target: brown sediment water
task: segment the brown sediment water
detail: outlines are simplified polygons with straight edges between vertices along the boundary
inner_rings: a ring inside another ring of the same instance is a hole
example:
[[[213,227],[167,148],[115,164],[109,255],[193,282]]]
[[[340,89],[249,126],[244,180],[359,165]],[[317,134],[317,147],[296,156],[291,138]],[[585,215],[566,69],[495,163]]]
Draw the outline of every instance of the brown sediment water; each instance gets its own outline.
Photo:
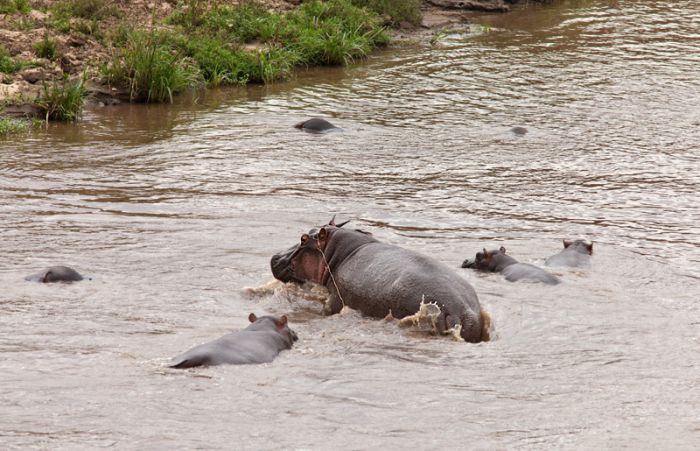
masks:
[[[212,449],[520,448],[607,448],[690,449],[698,443],[700,427],[700,287],[700,4],[696,1],[565,1],[516,13],[482,18],[489,26],[481,32],[447,34],[436,44],[386,50],[355,67],[308,72],[287,84],[215,91],[179,99],[176,105],[93,108],[79,124],[58,125],[0,145],[0,442],[3,448],[99,448],[159,449],[175,446]],[[262,285],[270,279],[269,258],[336,214],[385,241],[427,253],[459,270],[473,284],[494,324],[494,340],[476,345],[432,337],[348,311],[323,318],[319,302],[281,286],[247,296],[242,287]],[[249,313],[287,314],[300,340],[270,365],[225,366],[183,371],[166,369],[170,357],[245,325]],[[581,236],[596,242],[590,270],[554,270],[565,282],[556,286],[506,282],[501,276],[458,269],[460,262],[482,248],[503,245],[520,261],[538,264],[561,249],[561,239]],[[45,285],[23,281],[24,276],[58,263],[72,266],[94,280],[71,284]],[[326,117],[344,132],[311,136],[291,127],[311,116]],[[522,137],[508,131],[517,125],[529,129]]]

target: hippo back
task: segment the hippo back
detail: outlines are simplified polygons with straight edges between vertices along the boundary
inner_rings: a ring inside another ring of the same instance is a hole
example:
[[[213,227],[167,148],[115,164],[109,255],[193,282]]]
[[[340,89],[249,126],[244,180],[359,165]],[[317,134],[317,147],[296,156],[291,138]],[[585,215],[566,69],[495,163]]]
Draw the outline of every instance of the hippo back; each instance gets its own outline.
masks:
[[[211,342],[200,345],[175,358],[171,367],[178,368],[187,368],[204,365],[237,364],[255,364],[272,362],[281,351],[292,347],[292,342],[273,330],[245,330],[231,333]]]
[[[571,247],[564,249],[558,253],[546,259],[545,265],[549,266],[572,267],[578,267],[582,268],[590,266],[591,256]]]
[[[527,263],[514,263],[501,270],[507,281],[524,281],[541,282],[553,285],[560,283],[560,281],[557,277],[538,267]]]
[[[477,295],[472,286],[448,266],[434,259],[416,252],[380,242],[372,242],[362,246],[338,266],[334,278],[344,302],[348,306],[359,310],[366,315],[381,318],[390,313],[396,318],[401,318],[418,312],[421,301],[437,303],[443,312],[453,316],[457,321],[470,326],[478,338],[481,333],[481,311]]]

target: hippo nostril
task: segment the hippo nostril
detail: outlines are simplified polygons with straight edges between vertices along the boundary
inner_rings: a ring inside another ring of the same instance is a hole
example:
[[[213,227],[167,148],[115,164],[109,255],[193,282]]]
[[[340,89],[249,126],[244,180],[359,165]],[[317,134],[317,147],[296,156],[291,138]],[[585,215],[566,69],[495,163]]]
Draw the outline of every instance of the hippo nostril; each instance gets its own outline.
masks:
[[[475,261],[470,259],[465,259],[467,260],[464,260],[461,266],[461,268],[470,268],[474,266]]]

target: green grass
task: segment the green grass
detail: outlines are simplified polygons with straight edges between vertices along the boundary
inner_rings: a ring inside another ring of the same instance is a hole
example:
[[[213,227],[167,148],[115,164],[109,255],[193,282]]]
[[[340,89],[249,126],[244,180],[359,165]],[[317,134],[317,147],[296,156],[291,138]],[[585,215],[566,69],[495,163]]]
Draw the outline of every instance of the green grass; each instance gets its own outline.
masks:
[[[0,14],[13,14],[19,12],[26,14],[32,10],[29,0],[0,0]]]
[[[173,95],[186,89],[195,87],[201,84],[202,79],[200,70],[196,63],[181,50],[184,45],[182,37],[165,32],[154,32],[132,31],[127,37],[126,45],[116,53],[110,65],[103,69],[103,76],[111,83],[124,86],[129,88],[132,101],[149,102],[157,102],[172,101]]]
[[[17,119],[0,117],[0,138],[6,137],[12,134],[16,134],[28,130],[31,123],[29,121]]]
[[[378,14],[386,16],[390,18],[390,23],[396,25],[402,22],[408,22],[414,25],[420,24],[422,20],[422,14],[420,10],[421,0],[352,0],[352,4],[359,7],[363,7]]]
[[[211,86],[226,84],[269,83],[290,78],[297,67],[325,65],[346,65],[364,57],[373,49],[388,42],[388,37],[376,13],[353,5],[350,0],[307,1],[295,10],[285,13],[270,12],[254,1],[245,1],[236,6],[220,6],[216,3],[210,9],[204,0],[185,0],[166,21],[175,28],[168,31],[144,32],[123,27],[108,36],[116,49],[112,62],[103,68],[102,75],[108,83],[130,88],[132,101],[155,102],[171,101],[174,94],[199,85],[203,82]]]
[[[42,40],[34,44],[33,48],[36,55],[41,58],[45,58],[49,60],[54,60],[57,55],[57,45],[56,41],[48,37],[46,34]]]
[[[35,103],[44,110],[45,114],[46,120],[71,121],[77,121],[81,116],[85,98],[87,94],[83,79],[76,81],[70,81],[54,82],[50,85],[44,82],[41,94],[37,99]]]
[[[20,71],[24,69],[32,66],[32,64],[25,62],[16,61],[15,59],[11,58],[9,53],[4,47],[0,45],[0,73],[7,74],[13,74]]]
[[[75,32],[87,35],[98,35],[98,23],[102,20],[111,16],[120,17],[120,11],[109,0],[62,0],[54,5],[50,10],[51,16],[49,21],[49,25],[60,32],[67,33]]]

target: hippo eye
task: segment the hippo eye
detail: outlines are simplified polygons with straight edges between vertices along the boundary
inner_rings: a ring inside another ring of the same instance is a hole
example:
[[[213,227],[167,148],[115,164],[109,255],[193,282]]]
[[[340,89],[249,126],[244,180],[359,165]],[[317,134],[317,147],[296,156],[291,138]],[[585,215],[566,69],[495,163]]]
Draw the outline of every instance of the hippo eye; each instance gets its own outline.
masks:
[[[302,245],[306,243],[308,241],[309,237],[309,235],[307,234],[305,234],[301,236],[301,243]]]

